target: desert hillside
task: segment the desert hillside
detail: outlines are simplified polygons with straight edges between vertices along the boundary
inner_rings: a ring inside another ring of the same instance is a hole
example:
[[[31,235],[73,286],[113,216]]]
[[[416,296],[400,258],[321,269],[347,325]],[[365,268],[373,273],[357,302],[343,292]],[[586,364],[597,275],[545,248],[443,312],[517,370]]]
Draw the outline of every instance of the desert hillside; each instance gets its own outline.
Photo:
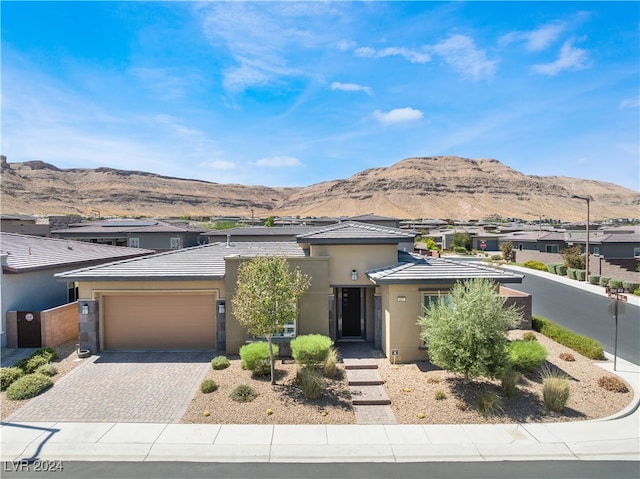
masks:
[[[585,218],[585,201],[570,198],[573,194],[590,195],[593,199],[591,206],[592,218],[599,219],[640,216],[640,193],[610,183],[572,178],[529,176],[514,170],[493,159],[467,159],[450,156],[405,159],[389,167],[364,170],[346,179],[339,179],[299,188],[276,188],[215,183],[166,177],[150,173],[106,168],[88,169],[61,169],[43,162],[9,163],[2,157],[1,209],[3,213],[30,214],[79,214],[163,216],[199,215],[210,216],[231,215],[250,216],[283,215],[319,216],[350,216],[369,213],[402,218],[482,218],[492,215],[533,219],[539,216],[577,221]]]

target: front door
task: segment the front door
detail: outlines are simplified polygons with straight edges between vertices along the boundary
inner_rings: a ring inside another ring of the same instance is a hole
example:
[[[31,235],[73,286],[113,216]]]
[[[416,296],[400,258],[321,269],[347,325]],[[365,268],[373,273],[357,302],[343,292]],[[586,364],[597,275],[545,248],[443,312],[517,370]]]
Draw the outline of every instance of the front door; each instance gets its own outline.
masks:
[[[339,316],[339,338],[362,338],[363,334],[362,314],[363,310],[362,305],[362,288],[340,288],[341,292],[341,298]]]

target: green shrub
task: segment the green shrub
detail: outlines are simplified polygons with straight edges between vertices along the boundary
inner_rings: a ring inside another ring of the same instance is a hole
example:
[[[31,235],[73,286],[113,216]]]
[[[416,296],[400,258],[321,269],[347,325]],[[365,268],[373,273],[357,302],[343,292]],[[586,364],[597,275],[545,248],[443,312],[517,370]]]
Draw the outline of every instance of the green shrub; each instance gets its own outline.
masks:
[[[501,387],[504,395],[510,398],[515,396],[517,392],[517,386],[520,382],[522,378],[522,374],[518,371],[512,368],[508,368],[501,374]]]
[[[551,273],[556,274],[556,271],[557,263],[549,263],[551,264],[547,264],[547,271]]]
[[[218,387],[217,383],[213,380],[209,379],[206,379],[201,382],[200,388],[201,392],[207,394],[215,391],[219,388]]]
[[[586,277],[586,270],[578,269],[577,269],[575,273],[577,281],[585,281]]]
[[[562,265],[558,265],[556,269],[556,274],[560,275],[561,276],[566,276],[567,272],[567,270],[566,266]]]
[[[296,381],[302,390],[304,395],[308,399],[318,399],[323,395],[326,388],[324,380],[320,373],[316,370],[308,368],[302,368],[297,372]]]
[[[577,270],[573,268],[568,268],[567,271],[567,277],[570,279],[576,279],[576,272]]]
[[[220,370],[225,369],[230,366],[230,362],[226,356],[217,356],[211,360],[211,365],[214,370]]]
[[[546,318],[536,316],[532,318],[532,325],[533,329],[555,341],[565,346],[570,348],[588,358],[596,360],[601,360],[605,359],[603,349],[599,342],[591,338],[574,333],[552,322]]]
[[[338,353],[336,349],[332,347],[329,352],[324,362],[323,369],[323,373],[325,377],[330,378],[334,377],[337,371]]]
[[[481,393],[476,402],[476,407],[478,411],[481,414],[486,417],[496,415],[503,411],[501,398],[496,394],[492,392],[484,391],[486,392]]]
[[[500,255],[491,255],[490,259],[493,261],[500,261],[502,258],[502,256]]]
[[[38,349],[31,355],[34,356],[40,356],[45,357],[49,360],[47,361],[52,361],[59,358],[56,350],[54,348],[50,347],[43,347]]]
[[[241,360],[241,367],[251,371],[257,376],[269,376],[271,367],[269,355],[268,343],[259,341],[247,344],[241,347],[239,353]],[[273,350],[274,358],[278,356],[279,350],[278,344],[273,343]]]
[[[546,348],[539,343],[534,341],[515,340],[508,345],[510,362],[516,370],[525,373],[530,372],[542,366],[546,358],[547,354]]]
[[[38,367],[35,371],[35,373],[37,373],[45,375],[50,377],[55,375],[59,373],[55,365],[51,363],[47,363]]]
[[[607,287],[611,278],[602,276],[601,278],[600,276],[599,284],[600,286]]]
[[[608,285],[611,288],[622,288],[623,286],[623,281],[619,279],[610,279]]]
[[[47,356],[43,355],[44,356],[33,356],[29,358],[24,368],[25,374],[31,374],[35,372],[39,367],[47,364],[50,362]]]
[[[258,395],[254,389],[250,386],[245,384],[241,384],[236,386],[230,394],[231,399],[237,402],[250,402],[254,400]]]
[[[537,341],[537,338],[535,334],[531,331],[526,331],[528,332],[523,333],[522,338],[523,341]]]
[[[316,367],[325,361],[334,342],[329,337],[318,334],[310,334],[296,337],[290,342],[292,355],[297,364],[307,367]]]
[[[6,397],[10,400],[18,400],[29,399],[36,396],[53,384],[52,380],[49,377],[42,374],[35,373],[33,374],[28,374],[19,378],[8,387],[6,391]]]
[[[14,382],[25,374],[22,369],[15,367],[2,367],[0,370],[0,390],[4,391]]]
[[[524,267],[537,270],[544,271],[548,271],[547,265],[541,262],[531,260],[524,262]]]
[[[454,252],[460,254],[465,254],[467,253],[467,249],[465,247],[457,246],[453,248]]]
[[[593,285],[599,285],[600,280],[600,276],[598,275],[590,275],[589,278],[589,283]]]
[[[640,296],[640,288],[639,288],[633,291],[633,293],[634,295],[639,296]]]
[[[625,281],[623,282],[623,286],[626,290],[627,289],[632,292],[633,292],[637,289],[640,289],[640,283],[638,283]]]
[[[547,408],[552,411],[558,412],[564,409],[569,398],[570,392],[569,381],[566,375],[555,368],[546,368],[541,372],[543,401]]]

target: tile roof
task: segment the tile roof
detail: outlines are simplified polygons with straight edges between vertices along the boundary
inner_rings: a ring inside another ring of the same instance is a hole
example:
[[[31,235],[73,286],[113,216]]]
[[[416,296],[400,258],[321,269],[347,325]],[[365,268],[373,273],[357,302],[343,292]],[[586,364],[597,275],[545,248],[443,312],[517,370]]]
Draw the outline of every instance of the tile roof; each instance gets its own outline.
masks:
[[[399,251],[398,256],[399,261],[397,264],[365,272],[374,284],[405,283],[419,283],[430,284],[455,282],[461,280],[480,278],[490,279],[500,283],[522,283],[523,275],[495,269],[470,261],[458,261],[441,258],[423,257]]]
[[[67,228],[60,229],[52,231],[52,233],[70,236],[76,233],[81,234],[94,234],[98,233],[102,234],[135,233],[181,233],[188,232],[201,233],[206,231],[205,229],[185,224],[178,225],[156,220],[128,220],[124,219],[122,220],[111,220],[72,224]]]
[[[71,267],[87,263],[99,261],[111,261],[154,253],[150,250],[97,244],[76,241],[50,238],[2,232],[0,236],[0,249],[2,253],[7,253],[6,265],[2,266],[4,272],[24,272],[34,270],[54,268],[67,265]]]
[[[56,274],[57,278],[74,281],[145,280],[183,280],[187,279],[202,280],[223,279],[225,274],[225,257],[235,256],[242,257],[253,257],[263,255],[275,255],[282,254],[288,257],[305,257],[304,251],[294,242],[235,242],[228,246],[224,243],[216,243],[157,254],[149,256]]]
[[[240,227],[228,229],[210,231],[202,235],[205,236],[215,236],[226,237],[227,235],[231,235],[232,242],[234,236],[290,236],[293,238],[298,235],[307,233],[318,230],[319,226],[304,226],[296,225],[294,226],[288,226],[266,227],[262,226],[246,227]]]
[[[298,235],[298,242],[302,243],[319,244],[396,244],[404,241],[413,240],[418,233],[414,231],[351,221],[347,221],[317,229],[308,233]]]

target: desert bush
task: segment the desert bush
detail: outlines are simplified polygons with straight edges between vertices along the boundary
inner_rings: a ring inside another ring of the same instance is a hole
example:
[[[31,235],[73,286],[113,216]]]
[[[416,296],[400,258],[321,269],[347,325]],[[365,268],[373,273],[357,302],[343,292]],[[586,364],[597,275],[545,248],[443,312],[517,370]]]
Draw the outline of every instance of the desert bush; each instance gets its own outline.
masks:
[[[609,281],[612,279],[608,277],[601,276],[599,281],[599,285],[605,287],[606,287],[609,285]]]
[[[603,376],[598,379],[598,385],[604,389],[610,391],[620,393],[627,393],[629,390],[624,382],[620,378],[613,376]]]
[[[586,270],[581,269],[577,269],[575,273],[576,279],[576,280],[581,281],[585,281],[586,277]]]
[[[334,347],[330,348],[329,353],[326,358],[323,365],[323,373],[325,377],[330,378],[334,377],[336,373],[337,369],[338,357],[338,352]]]
[[[574,333],[552,322],[546,318],[536,316],[532,318],[532,325],[533,329],[561,344],[572,349],[577,352],[590,359],[599,360],[605,359],[603,349],[599,342],[591,338]]]
[[[496,394],[492,392],[486,391],[481,393],[476,402],[476,408],[480,414],[486,417],[496,415],[503,411],[502,402],[501,398]]]
[[[582,249],[580,245],[575,245],[566,248],[560,251],[560,253],[564,261],[564,265],[568,268],[575,269],[583,269],[585,266],[585,257],[582,255],[581,250]]]
[[[241,360],[241,368],[252,371],[255,376],[267,376],[270,374],[271,368],[268,345],[266,342],[257,341],[245,345],[241,347],[239,353]],[[273,351],[274,357],[278,356],[279,349],[277,345],[273,344]]]
[[[562,265],[558,265],[556,269],[556,274],[560,275],[561,276],[566,276],[567,272],[567,267],[561,264]]]
[[[574,268],[567,268],[567,277],[570,279],[576,279],[576,271],[578,271]]]
[[[441,401],[442,400],[446,399],[447,395],[446,394],[443,390],[437,390],[434,395],[435,400]]]
[[[530,341],[515,340],[508,344],[509,356],[509,361],[516,370],[525,373],[530,372],[542,366],[546,358],[547,354],[547,349],[538,342]]]
[[[297,371],[296,381],[302,390],[304,396],[308,399],[318,399],[323,395],[326,388],[324,380],[321,374],[317,370],[309,368],[302,368]]]
[[[467,253],[467,249],[465,247],[457,246],[453,248],[454,253],[463,254]]]
[[[537,270],[544,271],[548,271],[547,265],[541,262],[531,260],[524,262],[524,267]]]
[[[557,263],[550,263],[548,264],[547,265],[547,271],[551,273],[556,274],[556,269]]]
[[[502,391],[505,396],[510,398],[515,396],[517,392],[517,386],[520,382],[522,378],[522,374],[518,371],[512,368],[508,368],[501,374],[501,387]]]
[[[245,384],[240,384],[234,388],[229,397],[234,401],[239,402],[250,402],[254,400],[258,395],[254,389],[250,386]]]
[[[39,367],[47,364],[50,362],[47,355],[41,356],[33,356],[29,358],[26,364],[23,368],[26,374],[31,374],[35,372]]]
[[[522,338],[523,341],[537,341],[537,338],[535,334],[531,331],[526,331],[528,332],[523,333]]]
[[[456,408],[461,411],[466,411],[468,407],[468,406],[464,401],[458,400],[455,404]]]
[[[491,255],[490,259],[492,260],[490,261],[499,261],[503,258],[502,257],[501,255]]]
[[[620,279],[610,279],[608,285],[611,288],[622,288],[623,286],[623,281]]]
[[[230,366],[230,362],[226,356],[215,356],[211,361],[211,365],[214,370],[220,370],[225,369]]]
[[[569,381],[566,375],[555,368],[544,368],[541,374],[542,384],[542,388],[543,402],[550,411],[558,412],[564,409],[569,398],[570,392]]]
[[[49,360],[47,361],[52,361],[59,358],[56,350],[54,348],[50,347],[43,347],[38,349],[31,355],[34,356],[40,356],[45,357]]]
[[[440,377],[434,376],[429,376],[427,379],[427,383],[431,384],[435,384],[440,383],[441,380]]]
[[[38,367],[35,371],[35,373],[37,373],[45,375],[50,377],[54,376],[59,373],[55,365],[51,363],[47,363]]]
[[[600,280],[600,276],[598,275],[590,275],[589,278],[589,283],[593,285],[599,285]]]
[[[564,352],[559,354],[559,358],[564,361],[570,362],[574,362],[575,361],[575,357],[570,353]]]
[[[508,241],[501,244],[500,247],[504,260],[508,262],[512,262],[515,261],[515,253],[513,250],[513,246],[512,242]]]
[[[623,281],[623,288],[627,289],[632,292],[636,290],[636,289],[640,289],[640,283],[631,282],[625,281]]]
[[[53,383],[49,377],[42,374],[35,373],[22,376],[9,386],[6,391],[6,397],[10,400],[20,400],[29,399],[36,396],[52,385]]]
[[[219,388],[218,387],[217,383],[213,380],[209,379],[206,379],[201,382],[200,388],[201,392],[207,394],[215,391]]]
[[[15,367],[2,367],[0,370],[0,390],[4,391],[14,382],[25,374],[22,369]]]
[[[640,296],[640,288],[639,288],[633,291],[633,293],[634,295],[639,296]]]
[[[319,367],[326,359],[333,344],[333,342],[329,337],[318,334],[310,334],[297,337],[290,342],[292,355],[297,364],[306,367]]]

